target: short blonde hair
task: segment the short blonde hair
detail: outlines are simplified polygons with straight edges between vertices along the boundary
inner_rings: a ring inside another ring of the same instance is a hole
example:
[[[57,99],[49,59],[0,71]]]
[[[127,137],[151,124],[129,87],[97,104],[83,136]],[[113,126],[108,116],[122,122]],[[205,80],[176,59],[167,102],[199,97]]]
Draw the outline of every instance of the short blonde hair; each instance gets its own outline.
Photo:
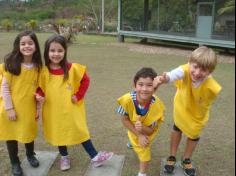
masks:
[[[192,52],[189,59],[189,63],[197,63],[202,69],[207,70],[211,73],[212,72],[213,72],[217,64],[217,58],[216,54],[212,49],[205,46],[200,46]]]

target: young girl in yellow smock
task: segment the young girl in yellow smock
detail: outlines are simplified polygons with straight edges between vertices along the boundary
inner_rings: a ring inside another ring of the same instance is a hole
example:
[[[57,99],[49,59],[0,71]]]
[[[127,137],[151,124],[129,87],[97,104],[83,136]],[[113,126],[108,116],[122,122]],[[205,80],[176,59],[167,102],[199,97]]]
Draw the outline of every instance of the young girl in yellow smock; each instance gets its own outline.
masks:
[[[17,176],[23,175],[23,173],[18,156],[18,141],[25,144],[27,158],[31,166],[35,167],[39,167],[39,162],[35,156],[34,149],[34,140],[37,134],[36,107],[36,103],[35,99],[34,94],[38,86],[38,77],[40,69],[42,65],[40,50],[37,38],[34,32],[30,31],[25,31],[16,36],[14,43],[13,50],[9,54],[5,56],[4,63],[1,68],[2,75],[1,86],[0,111],[0,140],[5,140],[7,144],[7,148],[12,166],[12,175]]]
[[[209,113],[211,106],[221,89],[221,87],[214,79],[211,74],[214,70],[217,63],[217,59],[216,55],[213,50],[205,46],[201,46],[192,52],[188,63],[180,66],[177,68],[156,78],[156,81],[164,83],[170,82],[174,82],[177,89],[174,100],[174,123],[173,130],[171,134],[171,144],[170,155],[167,159],[167,164],[163,167],[167,173],[173,173],[176,160],[176,155],[179,143],[180,143],[182,132],[187,136],[187,141],[185,150],[182,159],[182,164],[184,171],[185,175],[190,176],[195,176],[196,174],[195,168],[194,168],[190,159],[200,138],[200,135],[202,130],[208,121],[209,117]]]
[[[137,72],[134,78],[134,91],[133,91],[122,96],[118,99],[119,108],[118,106],[117,112],[121,115],[121,120],[123,124],[128,130],[128,137],[140,161],[140,165],[139,172],[137,176],[146,176],[148,168],[148,165],[151,159],[151,145],[157,134],[161,124],[164,119],[164,113],[165,107],[161,100],[156,96],[154,94],[155,88],[154,90],[153,81],[157,75],[155,71],[151,68],[143,68]]]
[[[46,66],[42,70],[39,80],[39,86],[36,97],[38,101],[43,102],[44,100],[42,117],[43,121],[43,133],[46,141],[55,146],[57,146],[61,155],[60,165],[60,169],[64,171],[70,169],[70,162],[67,147],[69,145],[82,144],[84,148],[91,158],[91,162],[94,167],[99,167],[107,160],[111,158],[113,154],[112,152],[97,152],[92,143],[87,125],[84,100],[84,96],[89,86],[89,78],[86,72],[86,67],[77,63],[68,63],[67,58],[67,46],[65,38],[59,35],[52,35],[45,43],[44,57]]]

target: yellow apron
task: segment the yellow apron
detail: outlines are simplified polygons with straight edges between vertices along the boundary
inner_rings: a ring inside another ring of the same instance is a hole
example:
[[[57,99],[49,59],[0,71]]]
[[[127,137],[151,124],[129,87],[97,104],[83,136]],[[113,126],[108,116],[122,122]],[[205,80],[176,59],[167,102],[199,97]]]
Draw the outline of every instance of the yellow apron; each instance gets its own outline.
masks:
[[[42,70],[39,80],[39,86],[45,94],[45,102],[43,106],[43,130],[44,136],[46,141],[53,145],[58,146],[68,145],[79,144],[89,139],[90,137],[87,125],[84,101],[83,99],[74,105],[71,100],[72,95],[76,93],[80,85],[80,82],[86,70],[85,66],[78,64],[73,63],[69,71],[69,80],[63,81],[63,75],[56,75],[50,74],[48,69],[45,66]]]
[[[34,95],[36,91],[37,87],[38,72],[37,68],[32,68],[30,69],[22,67],[20,75],[17,76],[4,71],[3,72],[4,77],[6,77],[8,85],[9,85],[14,109],[15,109],[17,117],[17,121],[10,121],[5,110],[3,100],[1,95],[0,100],[0,140],[16,140],[23,143],[27,143],[31,142],[36,138],[37,132],[37,121],[35,120],[36,114],[36,103]]]
[[[164,115],[165,107],[161,100],[156,96],[153,97],[155,97],[155,101],[154,103],[150,105],[149,109],[146,115],[141,117],[141,121],[144,126],[149,126],[156,122],[159,124],[155,127],[155,130],[153,134],[149,136],[150,144],[152,143],[158,132],[160,125],[163,121],[164,119]],[[130,131],[128,129],[128,135],[129,139],[133,146],[134,150],[137,154],[141,162],[142,161],[150,161],[151,159],[151,145],[148,146],[144,148],[140,146],[138,140],[137,136]],[[134,104],[130,93],[128,93],[118,99],[118,104],[122,106],[127,113],[129,114],[129,118],[132,123],[133,123],[134,125],[138,118],[138,114],[136,112],[135,106]]]
[[[221,91],[221,86],[214,80],[212,76],[210,76],[205,80],[204,80],[202,84],[195,89],[192,85],[189,69],[189,65],[185,64],[180,67],[184,70],[184,78],[175,82],[177,89],[174,100],[174,122],[179,129],[186,135],[190,138],[194,139],[198,138],[200,134],[202,129],[208,121],[209,117],[209,111],[211,106],[217,95]]]

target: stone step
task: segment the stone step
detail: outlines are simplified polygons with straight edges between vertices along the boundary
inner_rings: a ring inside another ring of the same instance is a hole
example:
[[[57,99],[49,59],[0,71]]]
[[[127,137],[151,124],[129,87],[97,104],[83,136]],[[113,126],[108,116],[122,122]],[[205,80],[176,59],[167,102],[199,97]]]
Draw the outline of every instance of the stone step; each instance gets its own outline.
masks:
[[[35,168],[34,168],[31,166],[30,165],[26,157],[24,160],[23,160],[21,165],[24,173],[24,176],[47,176],[49,171],[49,170],[53,164],[56,158],[57,158],[58,152],[40,151],[36,151],[36,157],[39,161],[40,163],[39,167]]]
[[[122,172],[122,169],[124,164],[125,156],[121,155],[116,155],[114,154],[112,158],[104,163],[101,167],[95,168],[90,164],[84,176],[121,176]]]
[[[166,163],[166,158],[162,158],[161,163],[161,165],[160,176],[185,176],[185,175],[181,166],[181,161],[177,161],[176,164],[174,171],[174,173],[172,174],[168,174],[164,172],[164,166]]]

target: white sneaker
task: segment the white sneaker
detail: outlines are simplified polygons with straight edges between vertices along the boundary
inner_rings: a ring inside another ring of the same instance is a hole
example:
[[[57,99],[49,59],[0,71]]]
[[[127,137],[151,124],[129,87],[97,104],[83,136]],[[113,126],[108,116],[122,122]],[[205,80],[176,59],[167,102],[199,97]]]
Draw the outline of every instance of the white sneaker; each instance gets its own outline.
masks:
[[[68,157],[66,156],[62,156],[60,160],[60,169],[63,171],[71,169],[70,168],[70,161]]]
[[[112,158],[112,157],[114,153],[112,152],[104,152],[100,151],[91,161],[93,167],[98,167],[102,165],[103,165],[104,162]]]

